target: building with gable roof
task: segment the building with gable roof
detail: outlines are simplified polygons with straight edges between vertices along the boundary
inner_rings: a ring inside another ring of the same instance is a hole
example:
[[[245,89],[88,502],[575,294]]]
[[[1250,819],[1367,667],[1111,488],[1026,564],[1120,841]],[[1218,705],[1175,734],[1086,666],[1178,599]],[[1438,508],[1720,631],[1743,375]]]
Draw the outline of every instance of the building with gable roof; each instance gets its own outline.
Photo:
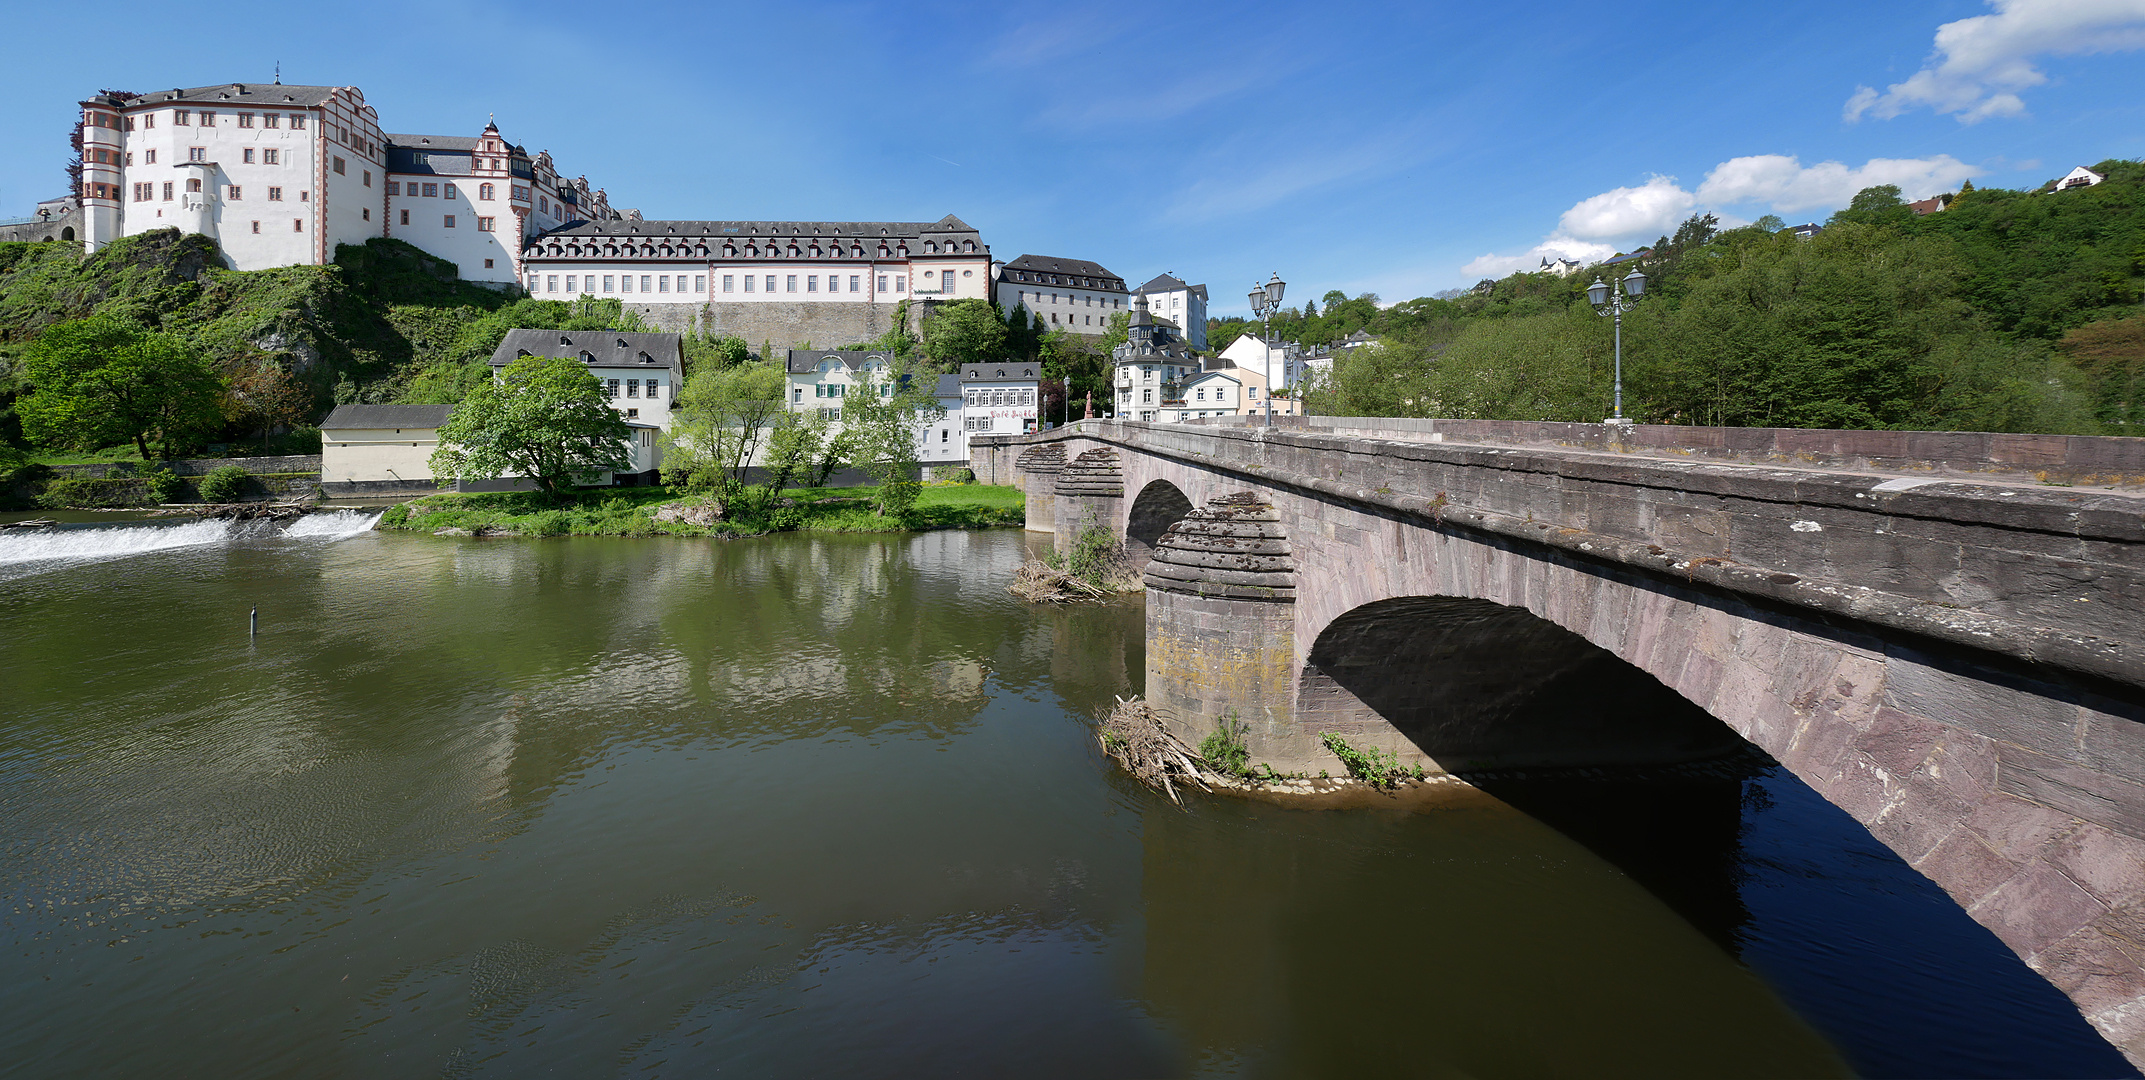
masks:
[[[985,434],[1031,433],[1039,429],[1040,385],[1041,368],[1037,362],[1009,360],[991,363],[964,364],[959,370],[964,435]]]
[[[1127,341],[1113,350],[1114,416],[1145,421],[1160,419],[1164,407],[1180,399],[1185,377],[1200,369],[1199,358],[1172,322],[1154,318],[1146,294],[1135,295],[1127,327]]]
[[[671,427],[673,402],[684,377],[680,339],[677,334],[610,331],[573,331],[514,328],[508,332],[489,360],[494,373],[525,356],[578,358],[604,386],[611,404],[634,430],[632,444],[633,468],[627,473],[601,479],[597,483],[656,483],[661,459],[661,435]]]
[[[1193,350],[1207,350],[1208,291],[1205,285],[1191,285],[1169,273],[1164,273],[1142,285],[1136,292],[1147,300],[1152,317],[1168,320],[1183,331],[1184,339]]]
[[[557,177],[546,154],[532,156],[499,138],[496,126],[473,138],[387,135],[361,90],[351,87],[228,83],[139,94],[106,91],[82,102],[81,241],[91,253],[118,238],[169,227],[212,237],[236,270],[329,263],[337,245],[399,235],[438,256],[454,260],[466,279],[510,287],[518,280],[515,259],[525,238],[608,208]],[[420,194],[427,185],[456,185],[454,199]],[[416,176],[418,196],[390,193],[390,177],[400,189]],[[507,232],[508,238],[470,236],[479,232]]]
[[[994,264],[995,300],[1006,313],[1023,306],[1051,328],[1062,328],[1071,333],[1099,337],[1107,334],[1110,315],[1127,309],[1129,295],[1124,280],[1095,262],[1025,254],[1008,263]]]

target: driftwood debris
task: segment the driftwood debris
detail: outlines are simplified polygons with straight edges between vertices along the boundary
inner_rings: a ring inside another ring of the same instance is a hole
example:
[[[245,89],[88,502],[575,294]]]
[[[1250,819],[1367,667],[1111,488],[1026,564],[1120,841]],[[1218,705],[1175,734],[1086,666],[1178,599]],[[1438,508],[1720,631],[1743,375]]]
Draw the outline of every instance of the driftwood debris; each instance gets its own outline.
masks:
[[[1037,560],[1030,560],[1018,569],[1009,590],[1013,595],[1032,603],[1063,603],[1076,601],[1105,599],[1113,594],[1111,590],[1093,584],[1060,569],[1053,568]]]
[[[59,523],[55,520],[47,519],[31,519],[13,522],[0,522],[0,529],[33,529],[53,526]]]
[[[1125,768],[1135,779],[1160,790],[1181,805],[1175,786],[1178,782],[1193,785],[1211,793],[1206,771],[1193,751],[1164,728],[1147,703],[1135,697],[1129,700],[1121,698],[1099,727],[1099,737],[1104,753]]]
[[[308,504],[294,502],[247,502],[243,503],[208,504],[167,508],[157,511],[158,516],[188,516],[198,519],[219,519],[237,521],[263,520],[276,521],[294,520],[305,515],[311,508]]]

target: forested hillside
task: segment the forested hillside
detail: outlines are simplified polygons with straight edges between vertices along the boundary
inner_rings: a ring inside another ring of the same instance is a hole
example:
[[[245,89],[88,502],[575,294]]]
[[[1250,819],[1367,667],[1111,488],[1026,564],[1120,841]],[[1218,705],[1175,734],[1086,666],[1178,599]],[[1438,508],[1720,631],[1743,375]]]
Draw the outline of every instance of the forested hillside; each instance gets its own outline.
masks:
[[[1652,246],[1647,296],[1624,320],[1626,414],[1652,423],[2003,430],[2130,434],[2145,420],[2145,165],[2112,160],[2094,167],[2108,182],[2058,193],[1967,188],[1942,212],[1917,218],[1889,187],[1866,190],[1812,239],[1798,239],[1774,220],[1722,231],[1710,215],[1696,217]],[[1374,297],[1346,299],[1336,293],[1276,320],[1275,333],[1310,344],[1337,341],[1360,327],[1381,338],[1381,345],[1346,355],[1329,383],[1310,392],[1312,411],[1351,414],[1592,421],[1610,414],[1612,326],[1584,301],[1592,269],[1570,277],[1519,273],[1472,292],[1379,308]],[[1242,327],[1217,320],[1209,335],[1219,348]]]

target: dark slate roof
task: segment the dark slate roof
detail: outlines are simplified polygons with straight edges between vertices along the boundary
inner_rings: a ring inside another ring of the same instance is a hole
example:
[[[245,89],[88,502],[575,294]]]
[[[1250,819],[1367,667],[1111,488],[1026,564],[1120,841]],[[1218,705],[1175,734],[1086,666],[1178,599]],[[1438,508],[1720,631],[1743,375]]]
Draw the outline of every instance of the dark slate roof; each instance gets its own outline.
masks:
[[[960,382],[994,381],[1040,378],[1040,365],[1032,361],[1006,361],[1004,362],[964,365],[959,376]]]
[[[1634,252],[1617,256],[1604,261],[1598,265],[1611,266],[1650,258],[1654,252],[1648,248],[1643,248]]]
[[[893,359],[893,352],[886,350],[787,350],[786,371],[791,374],[817,373],[821,361],[834,360],[853,372],[868,359],[891,363]]]
[[[935,397],[943,399],[948,398],[958,398],[962,396],[959,377],[952,374],[942,374],[937,377],[935,388]]]
[[[479,141],[477,137],[463,136],[401,134],[385,134],[388,145],[424,150],[471,152],[477,148]]]
[[[1208,299],[1207,287],[1203,285],[1189,285],[1172,275],[1163,273],[1136,290],[1143,293],[1167,292],[1182,289],[1188,289],[1203,299]]]
[[[336,407],[319,426],[323,430],[346,429],[435,429],[443,424],[455,406],[442,404],[389,404],[383,405],[345,404]]]
[[[128,107],[142,105],[160,105],[168,103],[196,103],[235,107],[250,106],[262,108],[321,105],[342,87],[244,83],[225,83],[205,87],[152,91],[125,103]]]
[[[615,331],[571,331],[517,328],[509,331],[490,359],[491,366],[503,367],[523,355],[579,357],[583,352],[590,354],[589,363],[610,366],[643,366],[668,369],[682,382],[683,372],[679,335],[671,333],[646,333]],[[637,357],[646,353],[653,362],[644,366]]]
[[[1117,275],[1096,263],[1090,261],[1024,254],[1004,265],[1007,272],[1051,274],[1100,279],[1084,287],[1124,290],[1124,282]],[[1059,282],[1055,284],[1075,285],[1075,282]],[[1022,277],[1013,280],[1028,280]]]
[[[890,222],[663,220],[590,222],[546,233],[547,238],[566,236],[683,236],[748,239],[758,237],[809,239],[813,237],[874,238],[900,239],[952,231],[975,233],[974,229],[950,216],[938,223]]]

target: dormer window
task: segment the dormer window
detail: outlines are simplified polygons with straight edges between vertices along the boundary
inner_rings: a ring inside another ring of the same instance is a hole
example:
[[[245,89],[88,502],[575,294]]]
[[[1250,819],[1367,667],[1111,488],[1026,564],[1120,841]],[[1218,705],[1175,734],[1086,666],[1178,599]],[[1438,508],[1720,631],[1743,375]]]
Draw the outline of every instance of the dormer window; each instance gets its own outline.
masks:
[[[571,346],[571,341],[569,337],[562,334],[559,340],[559,344],[562,346]]]
[[[623,349],[629,347],[628,342],[622,338],[618,338],[616,344],[617,347]]]

